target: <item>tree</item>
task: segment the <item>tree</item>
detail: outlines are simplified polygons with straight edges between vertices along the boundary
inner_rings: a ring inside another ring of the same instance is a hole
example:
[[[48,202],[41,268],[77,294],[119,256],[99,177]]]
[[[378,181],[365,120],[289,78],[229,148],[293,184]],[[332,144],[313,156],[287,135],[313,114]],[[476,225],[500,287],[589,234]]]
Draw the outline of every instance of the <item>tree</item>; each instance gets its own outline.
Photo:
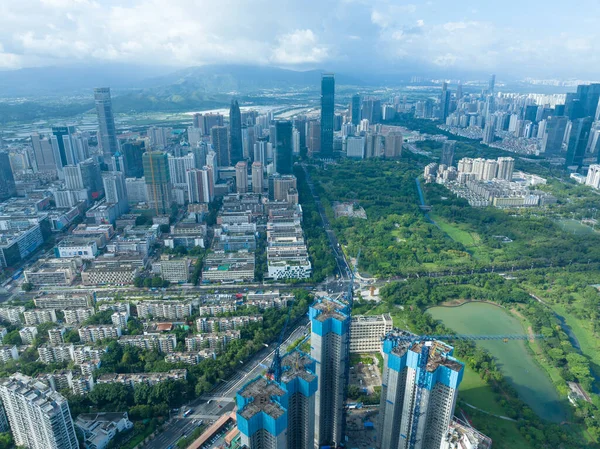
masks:
[[[162,278],[158,276],[154,276],[151,281],[151,286],[154,288],[159,288],[163,286],[163,280]]]
[[[76,329],[72,329],[64,333],[63,340],[67,343],[76,343],[80,342],[80,337],[78,332]]]
[[[22,341],[18,330],[14,330],[12,331],[7,333],[4,337],[2,341],[4,345],[21,345]]]
[[[26,292],[28,292],[32,290],[33,288],[33,284],[28,282],[24,282],[21,286],[21,289]]]

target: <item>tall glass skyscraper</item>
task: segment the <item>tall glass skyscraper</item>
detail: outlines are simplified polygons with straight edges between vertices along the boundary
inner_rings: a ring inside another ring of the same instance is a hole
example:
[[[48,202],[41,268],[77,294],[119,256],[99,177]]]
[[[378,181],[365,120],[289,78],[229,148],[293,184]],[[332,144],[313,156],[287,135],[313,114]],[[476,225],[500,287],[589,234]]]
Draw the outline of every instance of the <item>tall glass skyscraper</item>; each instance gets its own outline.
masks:
[[[287,120],[276,122],[276,136],[275,159],[275,172],[285,175],[292,174],[293,170],[292,126],[292,122]]]
[[[4,200],[16,196],[16,187],[14,178],[10,163],[9,157],[8,153],[4,152],[0,152],[0,200]]]
[[[588,142],[592,124],[592,117],[585,117],[573,121],[569,139],[566,157],[565,166],[582,166],[585,153]]]
[[[100,142],[106,161],[119,150],[119,146],[116,133],[116,129],[113,115],[110,88],[96,88],[94,91],[94,96],[98,120],[100,136]]]
[[[243,159],[243,146],[242,131],[241,114],[238,102],[237,100],[232,100],[229,119],[230,123],[230,165],[234,165]]]
[[[323,158],[333,158],[333,146],[334,116],[335,82],[333,74],[323,74],[321,84],[321,145],[320,156]]]
[[[353,125],[357,126],[360,124],[361,116],[361,98],[359,94],[356,94],[352,96],[351,105],[351,121]]]

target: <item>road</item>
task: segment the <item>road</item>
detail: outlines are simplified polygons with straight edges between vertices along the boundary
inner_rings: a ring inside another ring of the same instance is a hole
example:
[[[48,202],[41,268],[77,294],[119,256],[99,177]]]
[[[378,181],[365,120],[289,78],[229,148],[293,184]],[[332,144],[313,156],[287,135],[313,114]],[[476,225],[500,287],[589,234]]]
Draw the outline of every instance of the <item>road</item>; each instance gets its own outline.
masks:
[[[216,420],[220,415],[232,411],[234,407],[234,397],[237,391],[248,381],[257,376],[269,367],[271,363],[275,344],[262,350],[244,364],[242,368],[229,378],[219,384],[208,394],[204,395],[185,405],[182,409],[194,408],[194,412],[185,418],[180,414],[168,424],[166,430],[144,446],[144,449],[164,449],[174,444],[185,435],[189,435],[197,425],[194,421],[201,419],[206,423]],[[281,346],[281,354],[285,353],[290,345],[309,332],[308,317],[302,317],[291,330],[288,330],[288,334]]]
[[[342,280],[350,279],[350,267],[340,246],[334,232],[331,228],[330,223],[326,215],[319,196],[316,192],[310,174],[305,165],[302,165],[309,188],[317,206],[317,209],[319,213],[331,248],[335,257],[339,275]]]

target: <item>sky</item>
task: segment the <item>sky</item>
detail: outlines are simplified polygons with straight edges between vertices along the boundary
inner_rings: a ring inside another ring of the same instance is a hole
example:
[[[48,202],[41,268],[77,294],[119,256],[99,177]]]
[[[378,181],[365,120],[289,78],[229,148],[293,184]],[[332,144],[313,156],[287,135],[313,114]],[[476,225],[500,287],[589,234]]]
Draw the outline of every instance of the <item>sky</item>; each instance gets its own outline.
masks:
[[[184,67],[217,63],[256,64],[298,69],[314,68],[352,70],[375,70],[388,73],[424,70],[443,73],[457,71],[492,72],[545,78],[560,77],[592,78],[600,72],[600,2],[596,0],[578,0],[571,2],[552,0],[514,0],[492,1],[441,0],[405,2],[397,0],[39,0],[0,0],[0,69],[113,62]]]

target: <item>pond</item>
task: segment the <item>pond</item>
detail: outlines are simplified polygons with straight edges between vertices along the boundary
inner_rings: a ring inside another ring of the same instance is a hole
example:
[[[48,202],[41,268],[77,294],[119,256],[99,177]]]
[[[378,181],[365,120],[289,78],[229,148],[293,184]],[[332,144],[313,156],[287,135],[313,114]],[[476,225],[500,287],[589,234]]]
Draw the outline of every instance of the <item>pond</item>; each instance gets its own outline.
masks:
[[[535,361],[525,346],[527,342],[521,341],[510,341],[506,343],[499,341],[487,341],[483,340],[476,343],[486,349],[495,357],[498,365],[505,377],[517,391],[520,397],[524,401],[541,417],[550,421],[559,422],[566,418],[564,407],[556,390],[549,377]],[[520,321],[500,307],[487,303],[471,302],[457,307],[434,307],[427,310],[433,318],[442,321],[445,326],[460,334],[490,335],[513,334],[522,334],[526,333]]]

